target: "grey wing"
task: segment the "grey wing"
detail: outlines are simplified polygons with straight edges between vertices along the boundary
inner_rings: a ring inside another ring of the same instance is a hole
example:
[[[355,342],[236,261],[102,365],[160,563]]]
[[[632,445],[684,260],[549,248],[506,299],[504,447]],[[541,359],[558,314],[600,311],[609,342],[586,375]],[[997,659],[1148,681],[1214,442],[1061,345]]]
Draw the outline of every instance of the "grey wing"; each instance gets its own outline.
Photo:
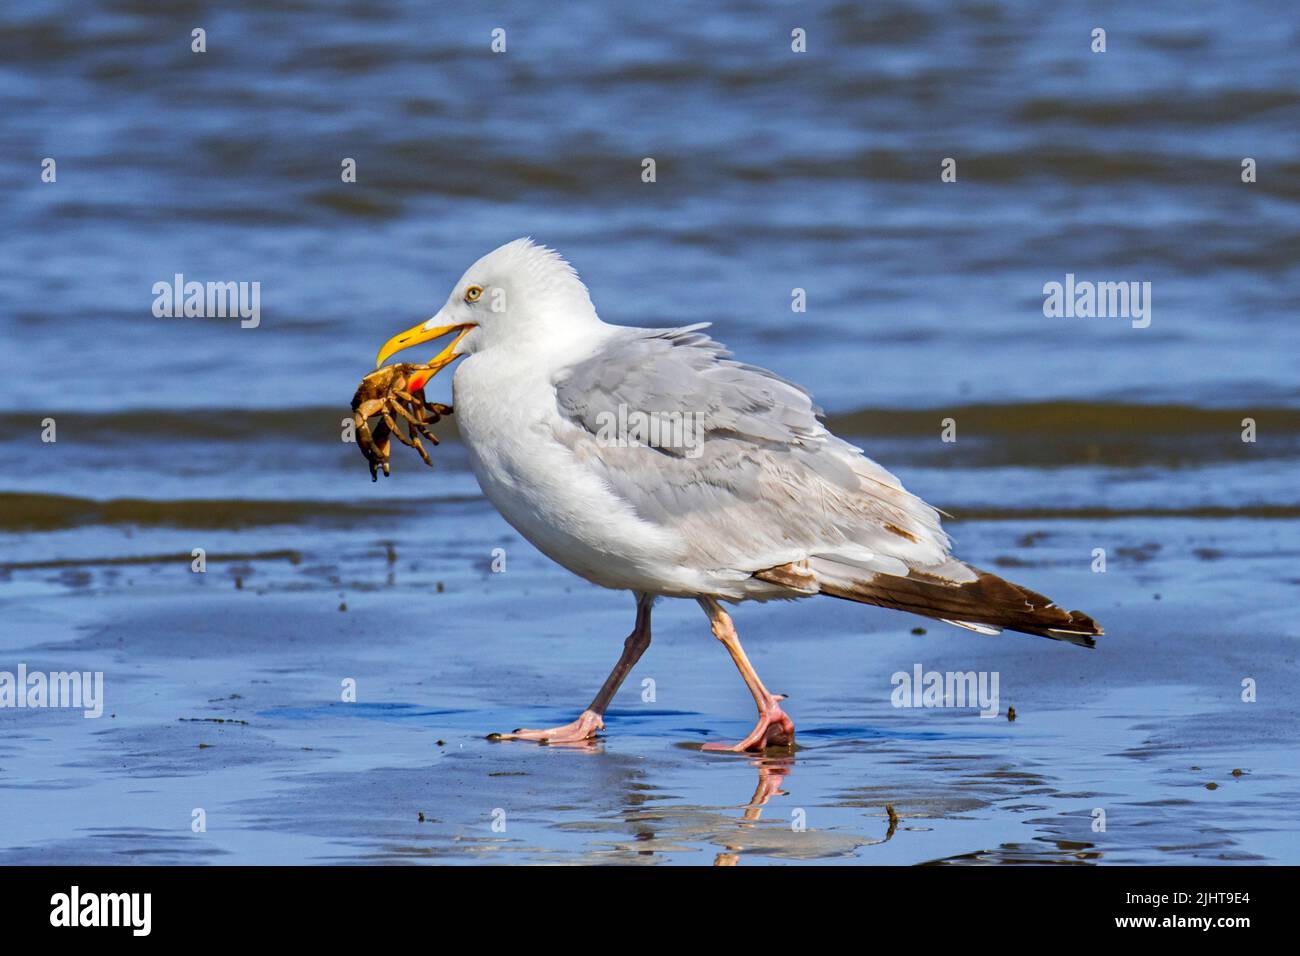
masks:
[[[560,372],[554,385],[563,423],[558,436],[645,520],[677,530],[686,544],[691,567],[748,574],[792,563],[825,574],[865,572],[905,575],[914,567],[965,579],[966,567],[948,557],[948,541],[935,510],[903,489],[896,477],[829,432],[818,419],[821,412],[804,389],[764,369],[736,362],[697,326],[674,329],[621,329],[596,353]]]

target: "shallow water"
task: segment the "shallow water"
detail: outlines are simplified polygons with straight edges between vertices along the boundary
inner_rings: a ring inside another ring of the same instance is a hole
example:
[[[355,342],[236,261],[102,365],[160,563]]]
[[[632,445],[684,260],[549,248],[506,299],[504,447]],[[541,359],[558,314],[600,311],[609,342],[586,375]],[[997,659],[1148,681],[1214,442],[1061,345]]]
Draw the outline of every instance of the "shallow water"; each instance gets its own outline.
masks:
[[[0,710],[0,862],[461,862],[1300,863],[1300,708],[1295,703],[1300,424],[1296,221],[1300,174],[1292,10],[1276,2],[1198,12],[1173,3],[1047,12],[1025,3],[827,5],[797,14],[778,4],[628,9],[391,3],[284,6],[108,3],[70,17],[64,4],[24,2],[0,8],[0,336],[0,668],[104,670],[108,711],[95,721],[64,710]],[[610,712],[607,738],[582,750],[485,741],[487,732],[569,721],[602,680],[632,622],[630,598],[593,588],[543,559],[486,505],[449,421],[433,472],[400,453],[391,479],[372,485],[356,448],[338,440],[349,397],[382,340],[428,316],[472,258],[521,233],[557,246],[578,266],[606,320],[646,326],[705,322],[740,355],[810,386],[832,425],[946,512],[959,554],[1095,615],[1108,631],[1093,653],[1015,634],[989,640],[917,618],[825,600],[739,609],[739,628],[768,685],[789,695],[800,749],[762,759],[699,752],[701,742],[745,734],[753,705],[693,603],[660,603],[653,646]],[[1043,318],[1041,287],[1065,276],[1153,282],[1153,321]],[[179,273],[200,280],[261,282],[263,321],[153,318],[151,285]],[[923,669],[998,673],[1000,710],[894,708],[891,674]],[[791,18],[809,30],[810,53],[789,54]],[[1087,53],[1088,32],[1107,25],[1109,53]],[[959,183],[938,182],[941,157],[959,157]],[[359,183],[339,183],[340,157],[358,157]],[[193,25],[208,29],[209,54],[187,52]],[[488,33],[507,26],[509,53],[487,53]],[[39,182],[43,156],[58,158],[58,183]],[[1259,159],[1259,182],[1239,182],[1245,155]],[[658,159],[658,183],[638,180],[645,155]],[[808,290],[808,313],[790,312],[793,288]],[[357,680],[358,702],[340,701],[343,679]],[[40,441],[44,418],[57,420],[57,443]],[[191,550],[202,547],[209,569],[191,574]],[[944,418],[957,421],[957,442],[939,441]]]
[[[739,610],[737,618],[752,655],[799,721],[799,749],[762,758],[701,753],[701,742],[744,734],[752,706],[694,606],[670,601],[657,612],[655,643],[608,716],[608,736],[590,749],[488,742],[486,732],[567,721],[601,678],[629,623],[630,601],[570,580],[517,546],[506,573],[493,575],[461,555],[421,556],[499,519],[485,515],[427,522],[396,543],[393,563],[381,549],[315,555],[312,562],[247,561],[237,590],[227,566],[192,576],[183,564],[97,568],[13,572],[6,587],[11,655],[35,669],[96,668],[107,675],[108,713],[97,721],[63,711],[4,711],[2,861],[307,862],[536,862],[608,860],[639,863],[820,862],[1293,862],[1300,854],[1292,807],[1300,792],[1295,709],[1276,687],[1295,676],[1294,639],[1282,628],[1283,611],[1251,610],[1230,619],[1205,598],[1216,562],[1195,558],[1114,567],[1085,602],[1111,629],[1094,653],[1015,636],[983,640],[899,615],[829,601]],[[892,673],[924,669],[998,672],[999,716],[984,720],[975,709],[899,709],[891,705]],[[1042,560],[1019,572],[1050,592],[1081,588],[1055,552],[1086,527],[1066,524],[1027,551]],[[1294,583],[1269,579],[1270,558],[1238,556],[1261,599],[1281,604]],[[995,552],[1028,525],[997,523],[962,528]],[[1162,521],[1165,546],[1183,552],[1204,521]],[[1249,674],[1263,687],[1258,704],[1240,703],[1237,676]],[[358,703],[339,701],[345,678],[357,681]],[[195,807],[206,812],[206,833],[189,832]],[[1134,522],[1120,521],[1108,534],[1130,541]],[[642,700],[645,679],[654,681],[654,702]],[[1105,812],[1105,832],[1092,830],[1097,810]]]

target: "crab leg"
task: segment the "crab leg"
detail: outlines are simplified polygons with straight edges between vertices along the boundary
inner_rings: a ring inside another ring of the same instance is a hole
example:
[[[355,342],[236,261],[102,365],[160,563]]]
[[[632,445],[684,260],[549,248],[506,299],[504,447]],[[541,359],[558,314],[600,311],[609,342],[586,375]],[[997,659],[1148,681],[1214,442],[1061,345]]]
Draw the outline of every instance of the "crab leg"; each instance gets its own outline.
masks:
[[[392,402],[391,407],[401,415],[408,422],[412,430],[417,428],[423,436],[429,439],[436,445],[438,441],[427,428],[426,421],[436,421],[436,419],[425,420],[417,417],[403,405],[398,402]],[[395,392],[399,397],[403,393]]]
[[[416,425],[413,423],[408,426],[408,431],[411,439],[412,445],[421,456],[425,464],[431,467],[433,463],[431,459],[415,431]]]

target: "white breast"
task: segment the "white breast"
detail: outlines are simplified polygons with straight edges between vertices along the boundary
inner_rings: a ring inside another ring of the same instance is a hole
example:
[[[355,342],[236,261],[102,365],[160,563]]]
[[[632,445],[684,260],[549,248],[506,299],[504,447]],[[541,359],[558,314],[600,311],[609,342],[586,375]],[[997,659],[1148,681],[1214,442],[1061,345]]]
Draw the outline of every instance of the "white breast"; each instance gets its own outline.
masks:
[[[673,530],[642,520],[555,436],[558,428],[569,426],[561,420],[549,371],[537,355],[532,362],[492,349],[463,358],[452,379],[455,417],[481,489],[508,522],[544,554],[580,576],[603,586],[664,593],[694,592],[704,585],[699,572],[679,566],[685,547]]]

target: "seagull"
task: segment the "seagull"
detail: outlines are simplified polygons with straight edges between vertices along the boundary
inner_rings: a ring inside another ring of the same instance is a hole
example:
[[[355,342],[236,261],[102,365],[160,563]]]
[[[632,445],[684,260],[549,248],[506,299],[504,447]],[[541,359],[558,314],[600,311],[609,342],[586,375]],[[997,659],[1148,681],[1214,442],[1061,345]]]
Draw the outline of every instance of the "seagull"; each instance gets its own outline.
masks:
[[[1102,631],[1090,616],[954,558],[937,510],[906,490],[895,476],[826,428],[808,390],[763,368],[741,363],[703,331],[708,323],[669,328],[626,327],[602,322],[578,273],[553,250],[524,237],[496,248],[467,269],[433,318],[389,339],[377,353],[377,368],[399,351],[450,335],[450,341],[407,386],[413,392],[458,358],[452,385],[455,418],[479,486],[506,521],[545,555],[589,582],[635,595],[636,620],[618,661],[588,708],[570,724],[490,736],[572,745],[595,738],[614,695],[651,642],[651,607],[660,596],[697,600],[751,692],[759,715],[753,731],[737,744],[708,743],[704,749],[742,752],[794,746],[794,723],[756,673],[722,604],[823,595],[910,612],[991,636],[1003,628],[1091,648]]]

